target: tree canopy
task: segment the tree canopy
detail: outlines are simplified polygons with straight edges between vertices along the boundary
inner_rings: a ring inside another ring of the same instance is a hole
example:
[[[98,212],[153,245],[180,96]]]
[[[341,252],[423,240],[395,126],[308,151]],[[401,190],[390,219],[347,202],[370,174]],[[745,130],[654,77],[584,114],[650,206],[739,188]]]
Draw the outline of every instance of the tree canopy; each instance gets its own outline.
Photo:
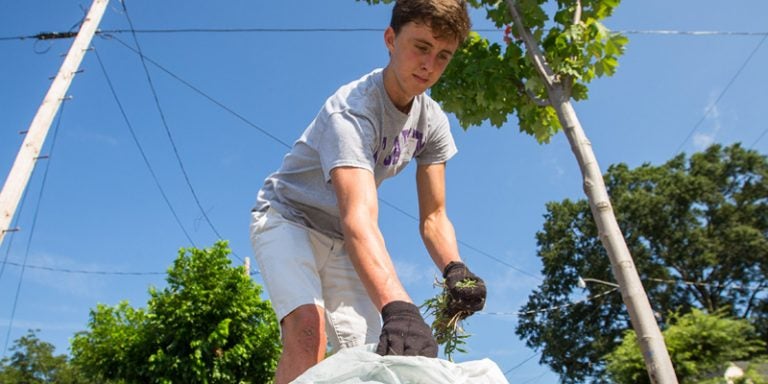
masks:
[[[604,178],[617,217],[653,307],[663,325],[668,323],[667,314],[674,312],[685,314],[696,308],[708,313],[721,312],[730,317],[745,319],[754,325],[763,341],[768,340],[768,294],[768,162],[765,156],[735,144],[728,147],[715,145],[688,158],[682,153],[659,167],[647,163],[633,170],[624,164],[610,166]],[[544,281],[530,296],[522,312],[566,305],[563,309],[536,313],[521,318],[516,331],[531,347],[542,350],[542,361],[559,374],[564,382],[603,381],[604,366],[603,357],[617,347],[630,324],[618,292],[605,293],[612,290],[609,285],[589,280],[612,282],[611,268],[586,200],[566,201],[547,203],[544,227],[537,235],[538,254],[543,264]],[[580,292],[594,298],[583,303],[568,306]],[[576,287],[580,278],[589,279],[584,291]]]
[[[746,320],[726,318],[721,311],[709,315],[696,309],[682,316],[676,315],[671,316],[671,324],[663,333],[673,361],[678,378],[682,384],[691,383],[722,383],[722,374],[730,363],[746,359],[765,348],[765,343],[757,339],[753,325]],[[607,356],[607,372],[612,381],[618,384],[650,384],[637,343],[636,333],[628,329],[621,344]]]
[[[37,336],[37,331],[29,330],[27,334],[16,340],[11,349],[12,354],[0,360],[0,383],[9,384],[40,384],[44,383],[63,384],[84,384],[93,382],[82,377],[70,364],[66,355],[54,355],[54,345],[47,342],[41,341]]]
[[[586,99],[588,94],[587,84],[598,77],[614,75],[618,66],[618,59],[623,53],[628,40],[625,36],[607,29],[600,21],[610,16],[621,0],[587,0],[577,1],[515,0],[520,19],[515,20],[507,2],[491,0],[468,0],[470,7],[486,10],[486,17],[504,32],[503,44],[492,42],[486,37],[474,32],[455,54],[441,79],[432,89],[432,96],[441,103],[445,110],[455,114],[464,129],[487,122],[499,128],[506,123],[509,115],[517,115],[519,130],[535,137],[540,142],[548,142],[561,128],[556,111],[548,101],[551,83],[557,83],[567,97],[576,100]],[[539,54],[548,65],[549,75],[545,78],[534,55]],[[365,0],[369,4],[390,3],[395,0]],[[526,36],[518,31],[524,28],[532,39],[525,42]]]
[[[125,301],[113,307],[102,305],[91,311],[88,330],[77,334],[72,343],[73,363],[88,374],[105,382],[132,383],[271,383],[280,350],[277,321],[269,303],[261,299],[261,287],[245,275],[242,268],[231,267],[227,256],[230,252],[225,242],[217,242],[211,249],[183,249],[168,272],[166,289],[158,290],[152,287],[146,309],[134,309]]]

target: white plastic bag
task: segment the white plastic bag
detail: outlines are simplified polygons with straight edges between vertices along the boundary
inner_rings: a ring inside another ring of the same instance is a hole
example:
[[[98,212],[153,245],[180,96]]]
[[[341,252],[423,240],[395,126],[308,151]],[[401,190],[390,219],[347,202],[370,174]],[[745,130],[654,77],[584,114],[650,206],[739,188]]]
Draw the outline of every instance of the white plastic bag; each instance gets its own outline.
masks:
[[[356,384],[360,383],[381,384],[459,384],[463,383],[480,384],[509,384],[498,367],[493,361],[486,359],[457,363],[453,363],[446,360],[416,356],[381,356],[373,352],[376,346],[372,344],[366,346],[344,349],[313,367],[295,380],[293,384]]]

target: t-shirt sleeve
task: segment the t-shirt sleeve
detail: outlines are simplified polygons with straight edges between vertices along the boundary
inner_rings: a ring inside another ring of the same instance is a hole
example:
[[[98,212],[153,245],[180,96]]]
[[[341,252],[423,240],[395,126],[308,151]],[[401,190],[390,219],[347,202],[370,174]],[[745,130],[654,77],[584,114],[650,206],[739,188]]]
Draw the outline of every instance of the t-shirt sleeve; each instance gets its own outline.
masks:
[[[452,135],[450,131],[450,125],[447,116],[443,113],[438,113],[435,125],[430,131],[427,136],[427,141],[424,150],[416,156],[417,163],[421,165],[441,163],[445,162],[455,155],[458,151]]]
[[[335,168],[345,166],[361,168],[368,170],[373,173],[375,164],[373,152],[374,153],[375,134],[370,121],[362,116],[355,115],[348,111],[333,112],[327,116],[317,138],[317,148],[324,177],[326,182],[331,182],[330,173]]]

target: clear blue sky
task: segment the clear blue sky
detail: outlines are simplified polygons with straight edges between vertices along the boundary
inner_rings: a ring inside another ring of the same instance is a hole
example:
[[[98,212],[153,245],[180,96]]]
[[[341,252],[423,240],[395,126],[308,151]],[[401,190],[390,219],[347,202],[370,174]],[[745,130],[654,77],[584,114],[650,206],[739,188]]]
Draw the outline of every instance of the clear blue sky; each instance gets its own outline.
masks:
[[[10,328],[10,345],[30,328],[40,329],[39,338],[54,343],[59,353],[67,352],[69,337],[86,326],[89,310],[99,303],[113,305],[124,299],[137,308],[146,305],[148,286],[164,286],[164,274],[180,248],[191,245],[171,213],[150,174],[110,92],[94,52],[88,52],[68,94],[50,162],[38,165],[17,223],[22,231],[6,238],[0,249],[0,261],[9,260],[0,279],[0,348]],[[303,130],[327,96],[340,85],[386,64],[387,57],[380,31],[345,32],[142,33],[137,36],[146,56],[249,121],[242,121],[150,63],[149,70],[175,144],[200,203],[218,232],[232,244],[234,262],[251,254],[248,236],[249,211],[264,177],[278,166],[286,148]],[[747,0],[725,4],[711,0],[626,1],[606,23],[613,30],[658,32],[628,34],[630,41],[616,76],[593,83],[589,99],[575,105],[602,169],[620,161],[635,167],[645,162],[660,164],[682,151],[692,153],[712,143],[740,143],[767,154],[766,124],[768,43],[755,50],[768,32],[768,2]],[[448,166],[448,204],[466,262],[489,284],[487,311],[469,319],[469,354],[456,356],[460,360],[492,358],[513,382],[556,383],[557,378],[514,333],[518,310],[540,281],[534,234],[541,229],[545,202],[583,197],[579,170],[562,133],[545,146],[518,131],[514,116],[501,130],[482,125],[463,132],[452,117],[459,153]],[[391,6],[371,6],[351,0],[249,1],[168,1],[128,1],[128,11],[136,29],[239,28],[386,28]],[[210,246],[216,239],[188,189],[157,111],[139,57],[119,42],[134,45],[131,34],[119,33],[112,39],[98,36],[94,41],[140,144],[189,237],[198,246]],[[0,41],[0,179],[5,180],[23,138],[18,132],[27,129],[72,40],[43,41],[10,39]],[[382,204],[380,224],[401,277],[417,303],[437,293],[431,283],[438,274],[420,242],[415,221],[398,210],[417,215],[413,168],[381,186],[380,196],[395,207]],[[78,22],[91,2],[26,0],[0,2],[0,37],[29,36],[45,31],[68,31]],[[118,0],[113,0],[101,24],[102,31],[129,27]],[[660,30],[764,33],[699,35],[661,34]],[[490,28],[481,11],[472,13],[476,28]],[[81,273],[77,272],[140,272],[136,275]],[[54,135],[50,132],[45,152],[50,153]],[[40,192],[46,165],[49,173],[41,196]],[[499,41],[501,32],[482,32]],[[18,290],[24,259],[27,264]]]

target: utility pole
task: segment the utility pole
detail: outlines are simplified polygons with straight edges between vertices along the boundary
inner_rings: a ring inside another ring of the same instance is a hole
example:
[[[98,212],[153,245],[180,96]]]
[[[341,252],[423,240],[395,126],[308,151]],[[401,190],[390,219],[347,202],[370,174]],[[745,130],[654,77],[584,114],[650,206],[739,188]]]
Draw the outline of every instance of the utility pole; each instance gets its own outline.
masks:
[[[10,226],[21,198],[30,178],[38,159],[51,124],[60,106],[86,52],[89,48],[93,37],[104,14],[109,0],[94,0],[60,69],[53,81],[28,130],[24,140],[3,187],[0,191],[0,246],[6,233],[13,230]]]

